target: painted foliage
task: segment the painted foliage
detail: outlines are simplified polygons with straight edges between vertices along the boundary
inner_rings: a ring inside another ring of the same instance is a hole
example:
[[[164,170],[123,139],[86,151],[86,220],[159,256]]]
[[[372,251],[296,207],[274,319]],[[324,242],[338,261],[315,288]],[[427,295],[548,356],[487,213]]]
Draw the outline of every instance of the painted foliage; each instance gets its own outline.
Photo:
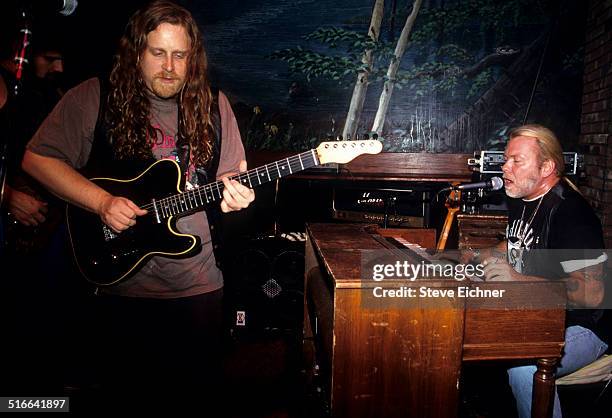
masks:
[[[354,88],[363,74],[367,74],[366,89],[351,138],[375,131],[383,137],[386,150],[397,152],[468,152],[499,147],[507,128],[529,120],[548,124],[558,131],[568,149],[577,141],[581,84],[585,13],[583,2],[543,0],[390,0],[251,0],[246,2],[232,1],[213,7],[206,2],[186,2],[202,23],[211,62],[213,79],[226,91],[234,103],[246,145],[251,149],[304,149],[324,138],[346,134],[345,126]],[[381,96],[390,86],[393,91],[380,123]],[[398,52],[398,44],[411,17],[414,21],[406,37],[403,51]],[[377,7],[381,17],[376,28]]]
[[[248,149],[305,150],[324,138],[353,137],[376,131],[384,140],[385,150],[397,152],[468,152],[499,147],[508,128],[528,120],[546,124],[558,133],[566,150],[575,150],[578,134],[582,83],[583,49],[587,2],[571,0],[226,0],[177,0],[194,13],[204,35],[212,79],[229,96],[237,115],[243,139]],[[58,17],[71,36],[69,46],[75,53],[67,55],[67,73],[80,80],[101,73],[110,63],[117,41],[130,14],[146,1],[123,2],[112,0],[108,2],[82,2],[73,17]]]

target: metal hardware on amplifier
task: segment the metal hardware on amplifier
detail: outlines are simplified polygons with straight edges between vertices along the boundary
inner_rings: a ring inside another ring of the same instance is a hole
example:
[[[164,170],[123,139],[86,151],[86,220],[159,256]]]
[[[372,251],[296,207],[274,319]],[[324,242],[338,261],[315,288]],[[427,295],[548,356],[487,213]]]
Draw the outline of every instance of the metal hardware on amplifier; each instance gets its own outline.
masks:
[[[430,215],[429,191],[406,189],[374,189],[368,190],[335,188],[332,199],[332,218],[344,221],[374,223],[384,227],[414,227],[419,228],[428,227]]]
[[[504,151],[482,151],[474,153],[474,158],[468,158],[468,165],[473,170],[483,174],[502,173],[502,167],[505,162]],[[565,175],[576,175],[583,166],[584,162],[583,155],[573,152],[564,152],[565,170]]]
[[[385,223],[385,216],[386,218],[386,225],[396,227],[404,227],[423,228],[425,225],[424,217],[397,215],[387,215],[379,213],[351,211],[333,209],[332,218],[334,219],[352,222],[360,222],[381,224]]]

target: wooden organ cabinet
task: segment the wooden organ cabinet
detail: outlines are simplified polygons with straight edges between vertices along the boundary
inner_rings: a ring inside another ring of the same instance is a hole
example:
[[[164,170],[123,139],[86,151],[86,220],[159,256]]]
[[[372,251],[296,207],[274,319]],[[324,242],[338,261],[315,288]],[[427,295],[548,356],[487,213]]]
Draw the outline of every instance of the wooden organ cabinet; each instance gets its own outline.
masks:
[[[419,301],[407,308],[390,302],[377,309],[362,304],[372,293],[374,286],[395,289],[399,287],[398,280],[368,281],[360,278],[362,250],[390,251],[401,247],[395,244],[410,241],[430,246],[432,237],[427,230],[390,230],[371,225],[315,223],[307,225],[305,272],[304,350],[311,377],[319,379],[332,417],[454,417],[458,414],[459,382],[462,361],[505,359],[538,359],[538,369],[534,391],[534,416],[542,417],[551,415],[554,389],[554,368],[564,343],[565,289],[563,283],[539,282],[504,284],[520,302],[516,310],[495,308],[468,302],[463,298],[440,298],[435,307],[421,305]],[[456,289],[460,286],[477,286],[490,289],[498,288],[502,284],[427,278],[427,286],[439,289]],[[404,280],[400,285],[416,288],[424,284],[419,278],[413,282]]]

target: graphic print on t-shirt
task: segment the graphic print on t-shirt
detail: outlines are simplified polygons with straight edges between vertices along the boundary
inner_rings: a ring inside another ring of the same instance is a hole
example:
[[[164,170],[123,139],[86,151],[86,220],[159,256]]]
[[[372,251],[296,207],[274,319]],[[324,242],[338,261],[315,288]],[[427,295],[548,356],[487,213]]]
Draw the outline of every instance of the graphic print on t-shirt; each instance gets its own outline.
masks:
[[[156,150],[157,150],[163,154],[168,153],[168,150],[173,151],[175,148],[175,140],[174,136],[165,133],[160,124],[152,124],[151,126],[155,132],[155,138],[153,142],[153,149],[155,154],[157,155]],[[167,157],[161,157],[164,158],[172,158],[172,156]]]
[[[516,219],[510,224],[508,224],[506,232],[508,249],[508,263],[519,273],[523,273],[524,269],[524,253],[528,252],[531,248],[534,240],[534,234],[532,225],[522,219]]]
[[[156,123],[151,125],[155,132],[156,137],[153,142],[153,153],[156,159],[170,159],[180,163],[178,160],[176,148],[176,142],[175,137],[165,132],[160,124]],[[195,183],[197,186],[197,177],[195,174],[195,167],[190,161],[188,168],[188,173],[182,173],[186,176],[185,189],[189,190],[193,189]]]

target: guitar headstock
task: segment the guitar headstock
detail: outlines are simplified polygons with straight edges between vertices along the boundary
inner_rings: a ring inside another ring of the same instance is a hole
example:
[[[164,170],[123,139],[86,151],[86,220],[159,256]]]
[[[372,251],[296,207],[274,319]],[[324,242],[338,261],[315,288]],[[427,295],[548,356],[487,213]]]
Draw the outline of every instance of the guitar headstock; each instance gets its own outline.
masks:
[[[366,154],[379,154],[382,150],[382,142],[375,139],[371,139],[367,140],[352,140],[336,141],[322,142],[316,149],[319,160],[321,164],[334,163],[344,164],[349,162],[361,155]]]

